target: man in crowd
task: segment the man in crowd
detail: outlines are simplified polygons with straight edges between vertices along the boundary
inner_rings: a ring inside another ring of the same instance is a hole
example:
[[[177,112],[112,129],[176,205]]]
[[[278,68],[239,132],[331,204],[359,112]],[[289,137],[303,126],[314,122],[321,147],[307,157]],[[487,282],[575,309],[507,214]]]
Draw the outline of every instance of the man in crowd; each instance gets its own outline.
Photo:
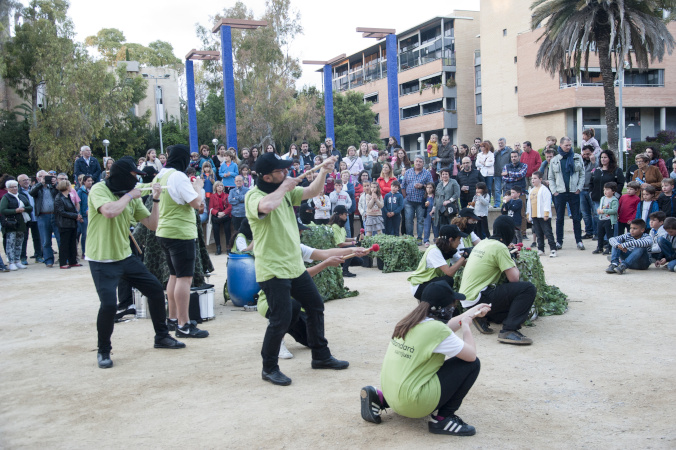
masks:
[[[339,150],[335,149],[333,145],[333,139],[330,137],[326,137],[325,142],[328,152],[329,155],[334,156],[336,157],[335,168],[335,170],[340,170],[340,161],[342,160],[342,156]]]
[[[283,160],[276,155],[267,153],[258,158],[255,169],[259,176],[257,186],[250,190],[245,201],[246,214],[250,224],[256,246],[255,268],[257,281],[267,297],[270,314],[261,352],[263,362],[262,379],[277,385],[288,386],[292,380],[281,372],[278,365],[278,357],[282,340],[293,320],[291,296],[300,302],[307,315],[308,344],[312,352],[312,368],[342,370],[349,366],[349,362],[338,360],[332,356],[324,332],[324,307],[322,299],[304,265],[300,248],[300,241],[294,207],[300,205],[301,201],[315,197],[323,191],[325,178],[336,161],[336,157],[330,157],[324,161],[318,175],[309,187],[298,187],[299,179],[286,177],[292,161]]]
[[[52,233],[56,238],[58,247],[60,240],[59,230],[55,223],[54,210],[54,200],[58,192],[55,187],[57,181],[56,176],[49,175],[43,169],[36,174],[37,182],[30,191],[30,195],[35,199],[35,217],[36,215],[42,246],[42,255],[44,262],[47,267],[53,267],[54,261],[54,252],[52,248]]]
[[[465,208],[469,202],[473,201],[473,199],[476,193],[476,184],[479,182],[484,182],[485,180],[478,169],[472,169],[472,160],[467,156],[462,159],[461,167],[457,175],[457,181],[461,191],[460,196],[460,200],[461,208]]]
[[[506,147],[506,139],[503,137],[498,140],[498,148],[494,154],[494,174],[495,172],[494,180],[494,207],[498,208],[502,199],[503,190],[501,174],[504,166],[510,162],[511,148]]]
[[[573,223],[574,236],[579,250],[585,250],[581,237],[580,193],[584,185],[585,179],[584,168],[582,157],[572,151],[572,140],[565,136],[561,138],[558,153],[549,163],[549,187],[552,193],[556,210],[556,228],[557,250],[561,249],[563,241],[564,225],[564,220],[566,216],[566,203],[570,207]]]
[[[310,169],[314,167],[314,160],[315,156],[309,149],[309,145],[307,141],[303,141],[301,144],[301,148],[302,166],[310,165]]]
[[[89,196],[89,237],[86,257],[100,301],[100,307],[97,320],[98,344],[97,358],[99,367],[104,369],[114,366],[110,354],[112,349],[111,338],[114,327],[117,302],[117,287],[121,280],[127,281],[147,297],[149,310],[155,332],[154,348],[176,349],[186,346],[168,334],[164,303],[164,294],[162,286],[156,277],[152,275],[137,256],[132,255],[129,236],[129,229],[132,219],[143,224],[151,230],[157,229],[159,207],[154,207],[151,214],[140,201],[141,191],[134,188],[137,182],[136,175],[144,173],[137,169],[133,158],[126,155],[113,164],[109,178],[105,182],[94,185]],[[152,194],[154,203],[160,202],[160,185],[155,183]]]
[[[74,170],[74,179],[77,181],[80,174],[89,175],[93,177],[94,183],[100,179],[102,170],[100,165],[97,159],[91,156],[91,148],[85,145],[81,147],[80,151],[82,156],[75,161]]]
[[[591,145],[585,145],[582,149],[581,153],[584,169],[584,184],[580,194],[580,207],[581,213],[585,226],[585,234],[581,239],[590,239],[597,235],[598,208],[591,199],[590,184],[593,170],[598,167],[598,163],[593,161],[592,155],[595,148]]]
[[[418,245],[422,245],[423,232],[425,215],[425,209],[424,204],[426,196],[425,185],[430,182],[433,182],[432,177],[430,172],[423,168],[424,162],[422,156],[417,156],[414,161],[414,166],[412,170],[406,170],[403,178],[402,187],[406,194],[405,212],[406,234],[414,236],[413,224],[414,216],[417,218],[417,239]]]
[[[513,151],[514,150],[516,150],[519,154],[520,156],[523,152],[523,151],[521,147],[521,143],[520,142],[516,142],[514,145]]]
[[[531,181],[531,177],[534,172],[539,171],[542,161],[541,157],[538,151],[533,150],[532,146],[530,141],[523,141],[523,152],[521,153],[520,160],[523,163],[527,165],[527,169],[526,180],[529,188],[532,187]]]
[[[441,164],[441,168],[449,168],[453,174],[454,156],[455,158],[453,146],[450,143],[450,139],[448,135],[444,135],[441,139],[441,143],[438,148],[437,156]]]
[[[30,195],[30,179],[25,173],[18,176],[17,180],[19,184],[19,193],[23,193],[30,201],[30,205],[33,209],[29,214],[31,219],[26,223],[27,227],[27,230],[24,234],[24,238],[21,251],[21,264],[27,265],[27,247],[29,232],[32,236],[34,255],[36,262],[44,262],[42,255],[42,242],[41,244],[39,229],[35,212],[35,201],[34,197]]]
[[[528,166],[520,161],[520,157],[517,150],[512,150],[510,154],[510,162],[503,167],[502,174],[502,184],[506,196],[510,195],[511,190],[514,186],[518,186],[521,190],[520,198],[522,203],[520,232],[521,230],[522,239],[526,238],[527,223],[526,212],[527,196],[526,198],[527,188],[526,175],[528,171]]]
[[[474,318],[474,325],[483,334],[490,334],[494,332],[489,326],[489,322],[502,323],[502,329],[498,336],[498,341],[509,344],[526,345],[532,344],[532,340],[518,331],[527,318],[536,296],[537,290],[531,282],[520,282],[520,272],[510,254],[508,246],[514,238],[515,229],[513,220],[508,216],[498,216],[493,225],[493,235],[488,239],[483,240],[475,246],[466,263],[459,291],[466,296],[466,300],[461,301],[463,308],[469,308],[478,303],[491,304],[491,311],[483,318]],[[507,279],[507,283],[496,285],[503,272]]]

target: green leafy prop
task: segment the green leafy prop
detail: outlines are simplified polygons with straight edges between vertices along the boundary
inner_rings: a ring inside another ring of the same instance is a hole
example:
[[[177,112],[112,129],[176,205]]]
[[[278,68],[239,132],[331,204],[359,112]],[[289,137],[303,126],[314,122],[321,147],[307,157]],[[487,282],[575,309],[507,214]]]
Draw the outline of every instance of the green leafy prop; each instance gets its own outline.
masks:
[[[545,280],[544,271],[540,258],[535,250],[522,250],[516,260],[516,265],[520,272],[520,280],[532,282],[537,289],[537,293],[534,304],[539,316],[560,315],[566,312],[568,304],[566,295],[556,286],[547,284]],[[460,284],[464,268],[461,268],[456,274],[454,278],[454,289],[458,291]],[[497,284],[502,284],[508,282],[504,272]]]
[[[359,291],[351,291],[345,286],[341,267],[327,267],[312,278],[325,301],[336,299],[352,297],[359,295]],[[334,235],[331,227],[323,225],[316,225],[312,223],[309,227],[311,229],[304,231],[301,235],[301,242],[310,247],[318,249],[328,249],[335,248]],[[320,263],[314,262],[312,263],[305,263],[306,267],[311,267]]]
[[[412,271],[416,269],[422,255],[413,237],[407,236],[402,237],[379,234],[380,235],[365,237],[361,245],[366,248],[369,248],[376,243],[380,245],[380,250],[369,255],[383,261],[383,273]]]

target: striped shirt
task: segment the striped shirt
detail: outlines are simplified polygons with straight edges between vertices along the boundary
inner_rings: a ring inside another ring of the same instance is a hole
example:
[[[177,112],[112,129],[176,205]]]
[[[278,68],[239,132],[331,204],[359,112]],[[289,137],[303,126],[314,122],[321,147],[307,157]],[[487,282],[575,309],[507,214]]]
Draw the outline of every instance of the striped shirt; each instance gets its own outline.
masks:
[[[614,249],[618,244],[622,244],[624,248],[628,250],[635,248],[648,248],[652,247],[653,242],[649,234],[643,234],[641,238],[635,239],[630,233],[626,233],[616,237],[609,238],[609,243]]]

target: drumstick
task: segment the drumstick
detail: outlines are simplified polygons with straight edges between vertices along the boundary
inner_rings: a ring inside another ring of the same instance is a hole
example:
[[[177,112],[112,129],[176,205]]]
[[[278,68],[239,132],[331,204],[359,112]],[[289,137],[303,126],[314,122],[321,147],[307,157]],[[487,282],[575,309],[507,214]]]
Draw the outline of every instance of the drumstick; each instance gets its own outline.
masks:
[[[143,254],[143,253],[133,235],[130,229],[129,231],[129,236],[136,248],[139,253],[139,254]]]
[[[146,191],[151,190],[154,188],[151,186],[149,187],[135,188],[141,191]],[[161,189],[164,190],[168,188],[167,186],[162,186]]]
[[[299,180],[305,178],[309,173],[317,171],[321,169],[324,165],[325,164],[321,164],[317,166],[316,166],[311,169],[307,171],[306,171],[298,177]]]
[[[373,246],[367,250],[375,252],[379,251],[380,247],[379,244],[373,244]],[[345,256],[344,255],[343,259],[348,259],[353,257],[357,254],[356,253],[352,253]]]

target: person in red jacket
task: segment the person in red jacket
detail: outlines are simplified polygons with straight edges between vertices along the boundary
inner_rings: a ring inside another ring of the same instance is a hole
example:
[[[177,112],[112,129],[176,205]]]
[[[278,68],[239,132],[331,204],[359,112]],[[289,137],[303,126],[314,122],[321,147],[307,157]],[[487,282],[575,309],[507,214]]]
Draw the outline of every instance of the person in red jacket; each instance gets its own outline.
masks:
[[[627,183],[627,190],[626,194],[622,195],[619,200],[618,219],[618,236],[623,235],[629,228],[630,222],[636,218],[636,214],[638,203],[640,202],[640,198],[638,194],[640,190],[640,184],[635,181]]]
[[[227,246],[230,241],[231,233],[230,231],[231,221],[231,216],[232,206],[228,201],[228,193],[226,193],[223,185],[219,180],[213,185],[214,192],[211,197],[209,206],[211,215],[211,221],[213,229],[214,238],[216,245],[216,255],[221,255],[220,234],[221,225],[223,227],[226,240],[225,241]],[[226,252],[230,249],[226,248]]]
[[[532,187],[531,177],[534,172],[538,171],[542,163],[542,158],[538,151],[536,151],[533,149],[530,141],[523,141],[523,151],[520,156],[520,162],[527,165],[527,169],[526,178],[529,188]]]

